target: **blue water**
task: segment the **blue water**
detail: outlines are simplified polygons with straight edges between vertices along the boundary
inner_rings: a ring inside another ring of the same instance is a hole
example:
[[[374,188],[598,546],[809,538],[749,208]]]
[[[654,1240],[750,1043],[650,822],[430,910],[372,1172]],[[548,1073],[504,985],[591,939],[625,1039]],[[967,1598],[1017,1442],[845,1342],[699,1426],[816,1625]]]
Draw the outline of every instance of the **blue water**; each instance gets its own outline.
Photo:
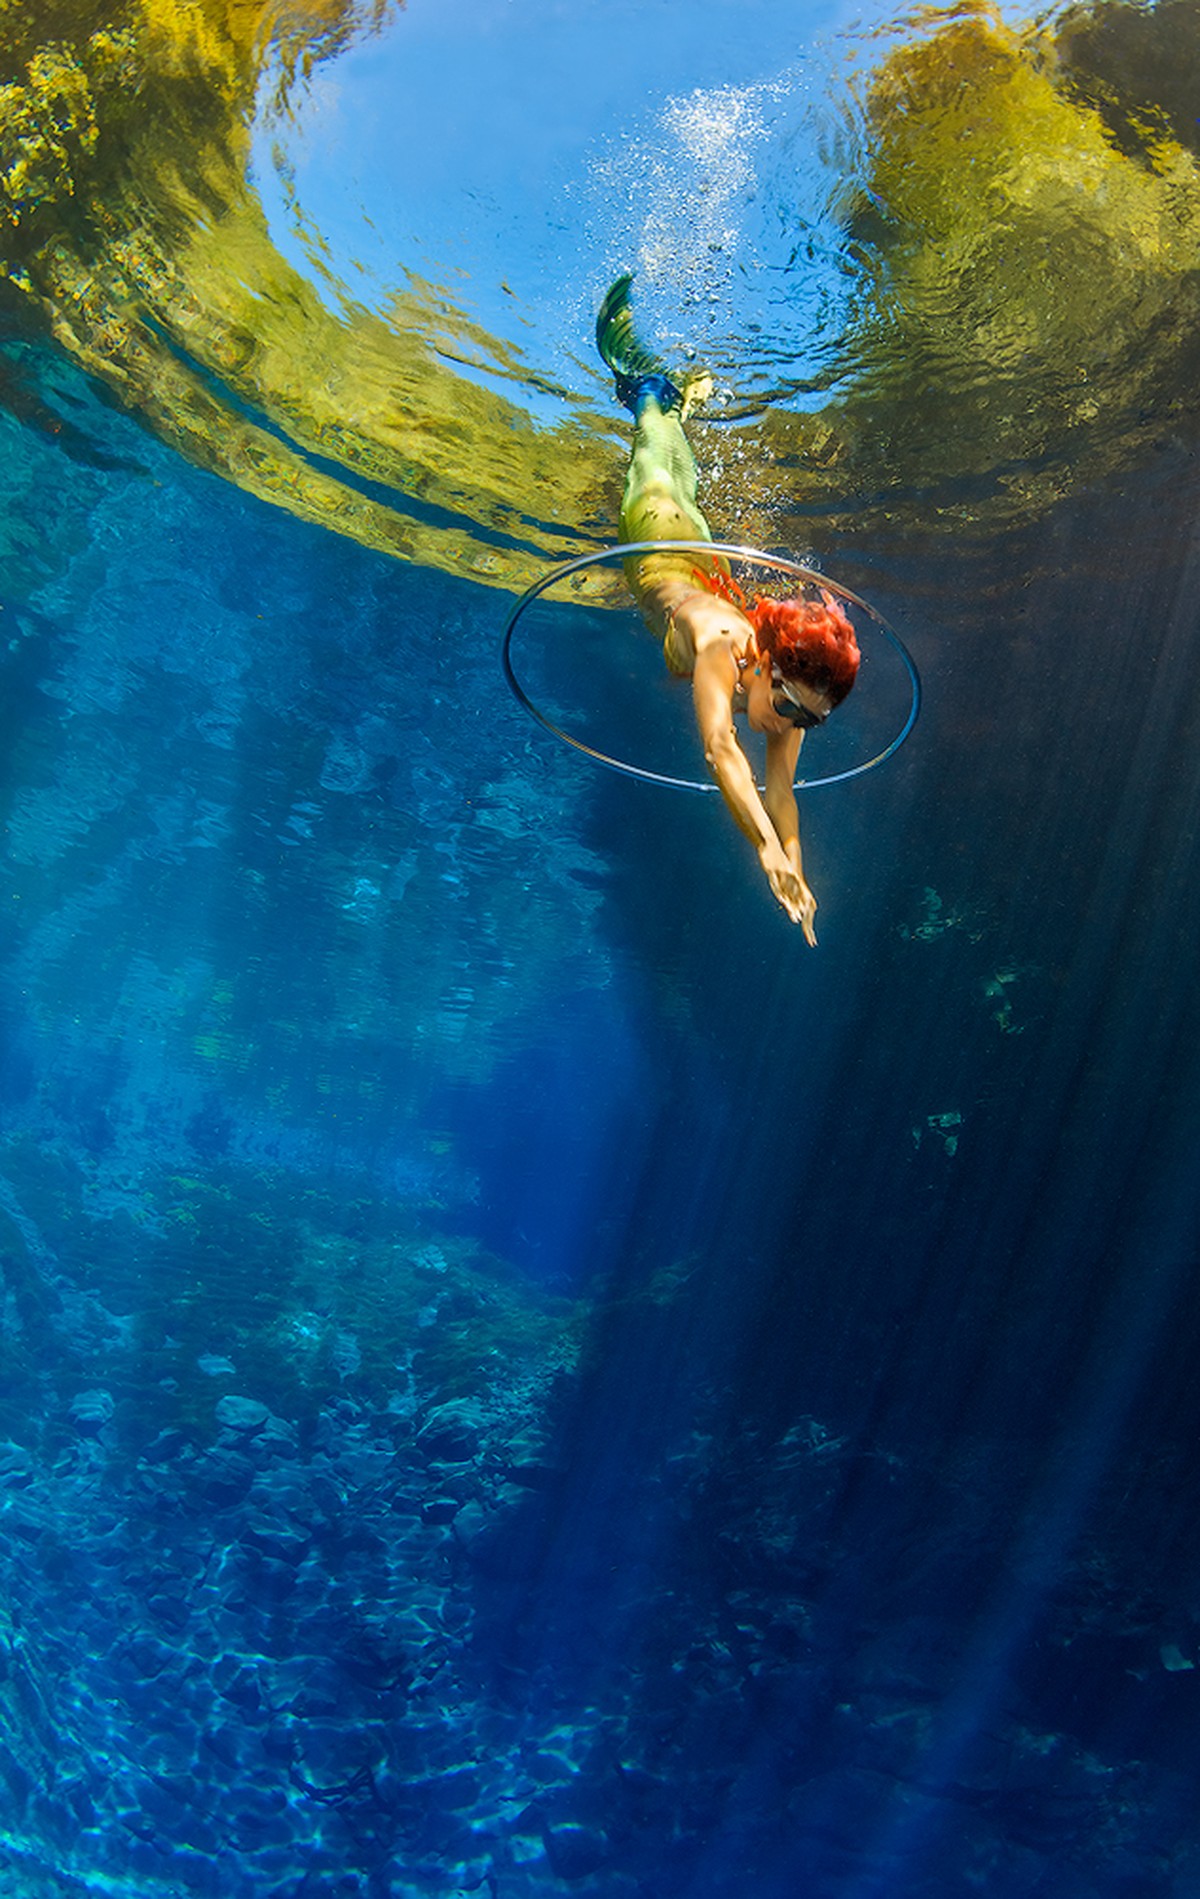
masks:
[[[893,8],[808,0],[798,13],[767,0],[708,0],[685,24],[672,6],[613,3],[565,8],[556,0],[502,10],[470,0],[436,5],[416,0],[377,34],[362,34],[335,63],[277,108],[278,67],[267,65],[254,130],[253,173],[276,245],[331,304],[383,308],[409,282],[425,287],[509,346],[503,355],[464,343],[450,322],[445,339],[459,373],[510,394],[515,363],[534,373],[520,399],[546,425],[557,423],[566,390],[605,402],[606,382],[586,343],[600,296],[621,269],[638,269],[643,327],[661,345],[705,349],[742,399],[785,382],[794,403],[807,377],[838,374],[821,329],[845,322],[855,294],[840,253],[843,194],[860,127],[852,76]],[[732,324],[739,340],[731,363],[726,333]]]
[[[888,769],[804,801],[806,863],[821,900],[818,952],[787,928],[717,802],[618,780],[554,744],[505,693],[497,659],[507,595],[379,556],[245,496],[175,455],[46,342],[13,327],[4,339],[0,1035],[0,1891],[17,1895],[583,1899],[1189,1899],[1200,1891],[1200,1652],[1195,1485],[1200,1065],[1194,961],[1200,760],[1194,450],[1182,422],[1136,464],[1026,524],[957,542],[930,530],[832,543],[829,564],[904,629],[928,688],[919,732]]]

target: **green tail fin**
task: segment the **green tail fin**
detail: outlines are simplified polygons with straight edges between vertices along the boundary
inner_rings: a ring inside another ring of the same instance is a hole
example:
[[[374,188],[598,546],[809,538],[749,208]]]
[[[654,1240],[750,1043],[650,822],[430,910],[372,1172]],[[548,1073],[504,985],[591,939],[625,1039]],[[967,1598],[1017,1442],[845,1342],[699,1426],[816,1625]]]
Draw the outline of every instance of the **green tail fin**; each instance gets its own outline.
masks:
[[[632,312],[632,273],[625,273],[616,279],[604,298],[596,321],[596,340],[600,356],[617,377],[629,379],[648,374],[665,374],[665,366],[639,339],[635,331]]]
[[[661,361],[640,340],[635,331],[632,312],[632,274],[626,272],[614,282],[602,302],[596,325],[597,346],[601,357],[614,374],[617,398],[637,416],[641,398],[652,396],[664,412],[683,407],[684,395],[667,373]]]

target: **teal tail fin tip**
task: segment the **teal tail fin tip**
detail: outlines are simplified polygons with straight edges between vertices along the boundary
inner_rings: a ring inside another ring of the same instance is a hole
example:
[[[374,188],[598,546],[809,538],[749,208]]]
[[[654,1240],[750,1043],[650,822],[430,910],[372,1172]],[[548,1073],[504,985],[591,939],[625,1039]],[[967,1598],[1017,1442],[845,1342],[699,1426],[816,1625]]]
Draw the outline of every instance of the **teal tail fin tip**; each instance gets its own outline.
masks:
[[[683,400],[682,394],[668,376],[662,363],[640,340],[635,331],[632,310],[632,273],[623,273],[614,282],[602,301],[596,323],[596,341],[600,357],[615,375],[618,400],[636,413],[639,396],[652,395],[664,409],[680,406]]]

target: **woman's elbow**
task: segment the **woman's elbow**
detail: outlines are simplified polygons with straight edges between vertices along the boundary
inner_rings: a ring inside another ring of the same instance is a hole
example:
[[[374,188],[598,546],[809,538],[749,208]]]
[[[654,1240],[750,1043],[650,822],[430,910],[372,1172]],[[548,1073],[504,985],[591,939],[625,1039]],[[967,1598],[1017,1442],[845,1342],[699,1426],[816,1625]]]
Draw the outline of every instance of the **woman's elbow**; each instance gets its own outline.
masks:
[[[710,770],[719,775],[722,769],[727,767],[740,753],[736,735],[732,730],[721,730],[709,734],[705,741],[705,757]]]

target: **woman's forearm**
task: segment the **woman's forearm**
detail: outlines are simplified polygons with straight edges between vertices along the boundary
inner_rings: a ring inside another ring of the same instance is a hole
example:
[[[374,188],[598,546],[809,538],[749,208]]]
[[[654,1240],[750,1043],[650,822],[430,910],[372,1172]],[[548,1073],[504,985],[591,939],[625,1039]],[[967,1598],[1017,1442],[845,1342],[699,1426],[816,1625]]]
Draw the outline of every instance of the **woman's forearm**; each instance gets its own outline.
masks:
[[[779,840],[777,829],[759,794],[751,768],[734,734],[731,732],[710,738],[706,745],[706,759],[728,808],[742,831],[760,852]]]
[[[774,734],[768,735],[764,802],[772,823],[783,846],[790,851],[793,844],[799,852],[799,823],[794,781],[803,735],[796,731],[783,736]]]
[[[785,848],[799,844],[799,833],[798,810],[794,794],[788,791],[782,793],[774,792],[768,787],[764,801],[766,810],[777,836]]]

